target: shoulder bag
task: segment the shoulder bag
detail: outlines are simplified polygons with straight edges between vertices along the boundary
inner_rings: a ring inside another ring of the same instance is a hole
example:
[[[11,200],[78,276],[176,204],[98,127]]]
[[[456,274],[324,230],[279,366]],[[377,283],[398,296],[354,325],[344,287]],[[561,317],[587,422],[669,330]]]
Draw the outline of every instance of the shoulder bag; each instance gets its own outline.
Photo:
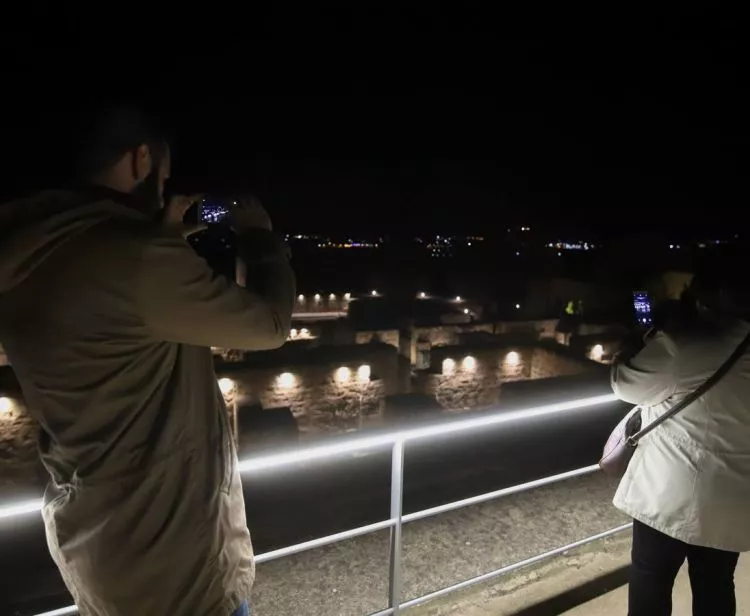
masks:
[[[599,465],[606,474],[614,476],[623,476],[638,444],[641,439],[667,420],[673,417],[707,392],[725,376],[750,345],[750,334],[748,334],[730,356],[720,367],[717,371],[697,388],[644,428],[642,424],[642,416],[640,407],[635,407],[614,429],[606,442]]]

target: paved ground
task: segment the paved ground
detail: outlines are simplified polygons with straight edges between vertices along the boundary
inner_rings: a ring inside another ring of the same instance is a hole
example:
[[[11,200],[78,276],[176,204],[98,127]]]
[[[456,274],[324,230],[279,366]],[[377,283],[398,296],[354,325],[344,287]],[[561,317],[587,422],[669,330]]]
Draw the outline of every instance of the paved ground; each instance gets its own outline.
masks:
[[[407,525],[404,535],[406,597],[411,597],[616,526],[623,520],[609,505],[614,486],[599,475]],[[535,420],[518,427],[504,425],[501,429],[407,448],[404,507],[408,512],[595,463],[604,439],[623,411],[621,407],[612,405],[569,414],[556,420]],[[253,532],[257,553],[384,519],[388,516],[389,460],[388,454],[333,461],[323,466],[247,476],[244,484],[250,528]],[[260,616],[365,615],[385,606],[388,532],[259,566],[255,600]],[[0,523],[0,598],[11,605],[0,613],[33,614],[71,603],[46,551],[42,525],[38,515]]]
[[[622,587],[571,610],[564,612],[565,616],[600,616],[604,614],[625,614],[627,609],[627,587]],[[736,582],[738,603],[737,616],[750,616],[750,560],[743,556],[740,560],[735,580]],[[688,616],[692,615],[691,602],[691,595],[686,568],[682,568],[678,578],[673,597],[673,616]]]
[[[566,483],[407,525],[404,531],[404,599],[410,599],[475,576],[620,525],[628,521],[611,507],[612,484],[598,475],[570,481]],[[388,533],[375,535],[260,566],[254,599],[259,614],[278,616],[317,615],[344,616],[360,616],[378,611],[386,607],[388,548]]]

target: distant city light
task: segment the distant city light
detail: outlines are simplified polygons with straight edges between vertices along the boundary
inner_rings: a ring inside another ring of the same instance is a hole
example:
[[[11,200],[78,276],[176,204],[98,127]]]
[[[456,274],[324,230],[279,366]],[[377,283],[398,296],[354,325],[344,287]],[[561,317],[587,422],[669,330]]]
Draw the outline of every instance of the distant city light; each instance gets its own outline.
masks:
[[[336,370],[334,377],[337,383],[344,383],[348,381],[351,377],[351,369],[347,367],[341,367]]]
[[[289,372],[285,372],[277,377],[277,382],[279,387],[285,389],[293,388],[296,384],[296,378],[293,374]]]
[[[4,414],[9,413],[13,409],[14,403],[10,398],[6,397],[0,397],[0,414]]]
[[[218,385],[221,392],[224,396],[227,396],[233,392],[235,387],[235,384],[233,380],[229,378],[224,377],[218,380]]]
[[[368,382],[371,377],[371,367],[368,365],[363,365],[358,368],[357,373],[358,380],[362,382]]]
[[[520,254],[520,251],[516,251],[516,256],[520,256],[521,252]]]

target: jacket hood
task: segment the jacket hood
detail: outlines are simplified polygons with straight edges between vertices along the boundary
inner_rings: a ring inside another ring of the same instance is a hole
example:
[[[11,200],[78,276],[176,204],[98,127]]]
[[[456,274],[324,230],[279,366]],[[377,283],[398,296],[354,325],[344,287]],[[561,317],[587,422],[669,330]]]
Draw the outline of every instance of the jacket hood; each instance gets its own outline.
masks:
[[[116,200],[115,194],[108,191],[71,191],[46,192],[0,205],[0,294],[10,291],[23,281],[38,267],[54,254],[65,242],[99,223],[112,218],[146,218],[142,213]]]

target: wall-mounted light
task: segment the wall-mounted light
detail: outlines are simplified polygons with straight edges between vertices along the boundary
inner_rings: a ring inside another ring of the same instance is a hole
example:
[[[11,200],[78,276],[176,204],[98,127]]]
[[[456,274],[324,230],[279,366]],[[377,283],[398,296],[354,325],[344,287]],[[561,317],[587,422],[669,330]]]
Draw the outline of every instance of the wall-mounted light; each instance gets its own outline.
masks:
[[[455,371],[455,361],[450,358],[445,358],[442,363],[442,375],[452,375]]]
[[[471,356],[466,356],[462,362],[462,369],[469,371],[475,371],[477,363],[475,358]]]
[[[517,366],[520,362],[520,356],[518,352],[514,351],[510,351],[510,352],[506,354],[504,361],[509,366]]]
[[[5,414],[10,413],[14,406],[13,400],[7,397],[0,397],[0,414]]]
[[[459,295],[455,297],[455,301],[458,302],[459,302],[463,301],[461,296]]]
[[[604,349],[601,344],[597,344],[592,347],[590,353],[590,358],[596,361],[601,361],[604,353]]]
[[[344,299],[348,301],[351,300],[351,293],[348,292],[344,294]]]
[[[336,295],[333,293],[332,292],[329,296],[329,300],[332,301],[336,300]]]
[[[426,292],[422,291],[420,293],[419,291],[418,297],[421,299],[425,299],[427,296]]]
[[[305,300],[305,296],[303,294],[299,294],[297,299],[298,299],[299,302],[304,302]]]
[[[218,385],[221,392],[224,396],[227,396],[233,392],[235,388],[235,383],[232,379],[225,377],[218,379]]]
[[[518,303],[515,304],[515,309],[517,309],[517,310],[521,308],[521,305]]]
[[[314,300],[317,302],[319,302],[321,299],[321,295],[319,294],[315,294],[314,296]]]
[[[358,368],[357,373],[357,377],[360,382],[368,382],[371,377],[371,367],[368,365],[363,365]]]
[[[289,372],[284,372],[277,377],[277,384],[280,388],[285,389],[290,389],[296,385],[296,379],[295,375]]]
[[[379,295],[378,294],[377,290],[372,290],[371,292],[371,296],[375,297],[375,296]]]
[[[309,329],[305,328],[302,328],[299,333],[300,337],[308,337],[310,336],[310,332]]]
[[[290,330],[290,337],[292,338],[296,338],[298,335],[298,330],[293,328],[293,329]]]
[[[344,366],[337,369],[334,375],[335,381],[338,383],[344,383],[350,380],[351,376],[351,369]]]
[[[470,310],[468,308],[464,308],[463,313],[467,315],[469,314]]]

